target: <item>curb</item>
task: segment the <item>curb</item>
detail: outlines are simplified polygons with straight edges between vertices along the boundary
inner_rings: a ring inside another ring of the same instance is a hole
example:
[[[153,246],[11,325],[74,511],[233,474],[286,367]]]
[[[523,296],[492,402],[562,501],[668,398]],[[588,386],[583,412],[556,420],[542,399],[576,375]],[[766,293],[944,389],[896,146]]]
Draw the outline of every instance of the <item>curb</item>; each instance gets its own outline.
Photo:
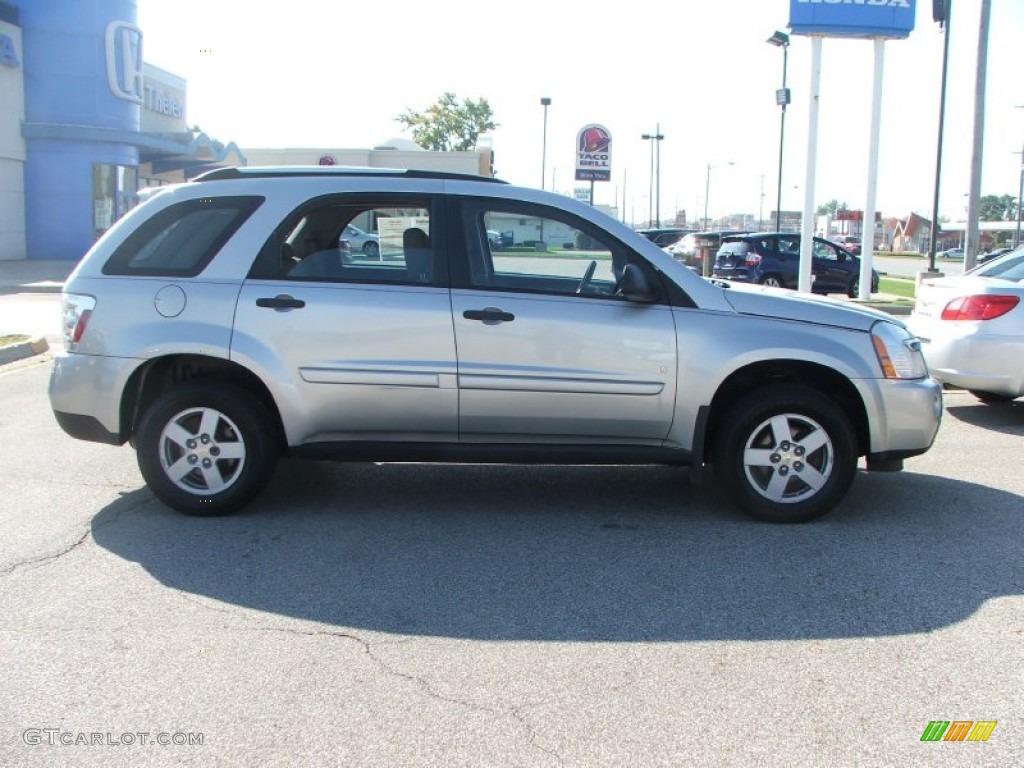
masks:
[[[50,348],[45,338],[41,337],[35,337],[26,341],[0,348],[0,365],[6,364],[41,354]]]

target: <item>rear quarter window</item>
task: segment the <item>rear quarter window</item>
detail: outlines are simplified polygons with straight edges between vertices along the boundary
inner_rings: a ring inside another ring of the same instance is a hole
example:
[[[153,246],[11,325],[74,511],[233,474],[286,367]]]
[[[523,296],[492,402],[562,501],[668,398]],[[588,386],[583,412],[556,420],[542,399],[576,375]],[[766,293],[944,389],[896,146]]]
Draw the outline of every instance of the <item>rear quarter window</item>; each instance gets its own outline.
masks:
[[[254,196],[203,198],[180,202],[159,211],[146,221],[117,248],[102,269],[108,275],[141,275],[179,277],[195,277],[205,268],[241,225],[261,204],[265,198]]]

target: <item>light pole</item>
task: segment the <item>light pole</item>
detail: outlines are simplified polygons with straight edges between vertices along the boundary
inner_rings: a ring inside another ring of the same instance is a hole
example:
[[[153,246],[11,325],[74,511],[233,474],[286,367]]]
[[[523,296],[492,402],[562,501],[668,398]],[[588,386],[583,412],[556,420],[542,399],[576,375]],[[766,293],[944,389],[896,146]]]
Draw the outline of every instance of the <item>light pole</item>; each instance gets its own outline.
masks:
[[[648,228],[652,226],[654,219],[654,180],[655,176],[654,167],[654,135],[645,133],[641,135],[642,140],[650,141],[650,159],[649,196],[648,194],[649,206]]]
[[[788,35],[780,31],[775,31],[767,41],[774,46],[782,48],[783,54],[783,69],[782,88],[776,91],[776,102],[781,107],[779,153],[777,192],[776,225],[775,230],[780,232],[781,216],[781,201],[785,121],[787,105],[791,102],[790,91],[786,86],[787,78],[788,50],[790,42]]]
[[[940,4],[933,5],[933,17],[943,28],[943,46],[937,140],[931,228],[929,234],[928,273],[936,273],[936,256],[939,228],[939,213],[940,189],[947,83],[951,13],[952,0],[945,0]]]
[[[713,168],[718,168],[720,164],[713,165],[708,162],[707,167],[704,214],[704,228],[706,232],[710,224],[708,217],[709,208],[708,203],[710,183],[710,173]],[[728,161],[723,165],[734,165],[734,161]]]
[[[1016,248],[1020,245],[1021,241],[1022,207],[1022,198],[1024,198],[1024,148],[1022,148],[1021,155],[1021,165],[1019,189],[1017,205],[1016,228],[1012,247]]]
[[[719,166],[708,163],[707,169],[705,195],[704,218],[703,227],[704,231],[708,231],[710,223],[708,217],[709,206],[708,205],[710,185],[710,173],[712,169]],[[702,273],[705,278],[711,275],[711,254],[710,249],[706,246],[702,246],[702,253],[701,257],[702,265]],[[725,165],[733,165],[733,161],[728,161]],[[719,237],[719,243],[722,241]]]
[[[541,97],[540,102],[543,108],[543,131],[542,154],[542,181],[541,190],[545,189],[546,179],[546,146],[547,124],[547,117],[548,107],[551,103],[551,97]]]
[[[655,227],[660,227],[660,142],[664,139],[664,135],[660,133],[660,123],[656,123],[656,130],[654,134],[643,134],[641,139],[651,141],[657,143],[652,143],[652,185],[654,185],[654,215]]]

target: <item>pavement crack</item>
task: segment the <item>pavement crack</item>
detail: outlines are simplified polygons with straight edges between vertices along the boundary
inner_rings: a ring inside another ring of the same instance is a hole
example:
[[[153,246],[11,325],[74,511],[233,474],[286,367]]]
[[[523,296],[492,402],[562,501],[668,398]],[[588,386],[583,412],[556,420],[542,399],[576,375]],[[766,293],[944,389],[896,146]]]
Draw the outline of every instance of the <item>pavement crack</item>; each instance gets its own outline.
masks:
[[[59,559],[81,546],[89,537],[91,533],[91,528],[83,533],[76,541],[58,552],[24,560],[15,563],[0,570],[0,575],[7,575],[19,569],[28,567],[46,565]]]
[[[559,765],[565,765],[561,756],[538,743],[539,735],[518,708],[505,708],[489,707],[438,692],[422,677],[399,671],[375,654],[371,643],[356,635],[344,632],[331,630],[307,630],[291,628],[259,626],[248,631],[276,632],[305,637],[329,637],[352,641],[358,644],[366,655],[386,674],[416,685],[427,697],[437,701],[500,717],[510,717],[524,729],[529,737],[529,746],[540,751],[557,760]]]
[[[108,519],[99,524],[91,523],[78,539],[66,547],[56,552],[19,561],[0,569],[0,575],[8,575],[20,569],[48,565],[62,558],[82,546],[90,537],[94,531],[107,526],[117,521],[124,515],[142,506],[150,501],[152,497],[148,497],[119,510]]]

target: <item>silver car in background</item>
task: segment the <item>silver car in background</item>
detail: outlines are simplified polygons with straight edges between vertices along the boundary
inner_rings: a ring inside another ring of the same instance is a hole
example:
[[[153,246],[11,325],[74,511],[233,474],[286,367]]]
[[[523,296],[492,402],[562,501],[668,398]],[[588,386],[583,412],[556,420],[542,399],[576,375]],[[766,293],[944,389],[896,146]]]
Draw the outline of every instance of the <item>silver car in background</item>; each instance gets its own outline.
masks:
[[[797,523],[821,516],[843,500],[862,456],[868,470],[893,470],[931,446],[942,415],[941,387],[929,375],[917,341],[897,320],[880,313],[824,299],[706,281],[642,237],[594,208],[565,197],[481,178],[429,172],[339,168],[223,168],[156,196],[121,219],[87,254],[64,285],[64,352],[55,359],[50,385],[51,405],[62,428],[76,438],[134,446],[144,480],[165,504],[192,515],[233,513],[260,493],[281,453],[359,461],[522,462],[632,464],[657,463],[712,469],[724,492],[744,511],[762,520]],[[341,232],[356,218],[376,221],[385,261],[338,248]],[[495,251],[487,234],[512,222],[523,232],[544,232],[535,250]]]

